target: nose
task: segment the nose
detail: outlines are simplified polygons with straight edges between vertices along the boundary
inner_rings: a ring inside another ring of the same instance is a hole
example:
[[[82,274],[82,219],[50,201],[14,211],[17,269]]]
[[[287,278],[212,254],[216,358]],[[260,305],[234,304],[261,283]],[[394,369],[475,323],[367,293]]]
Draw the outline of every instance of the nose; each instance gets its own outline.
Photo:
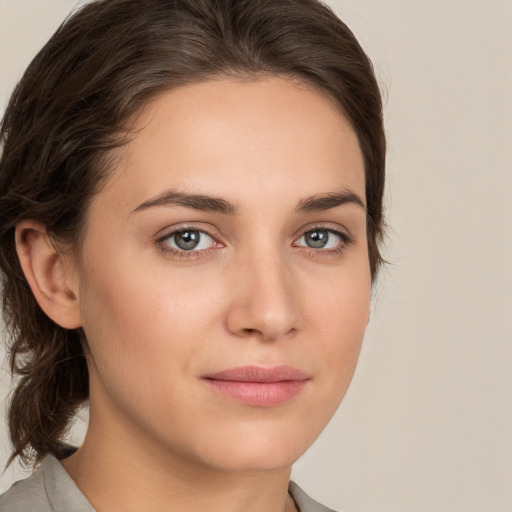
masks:
[[[239,271],[234,275],[232,300],[227,316],[227,326],[230,332],[241,337],[255,337],[267,341],[272,341],[292,336],[298,328],[298,322],[299,318],[297,305],[298,301],[293,279],[289,268],[278,254],[267,254],[263,256],[254,255],[251,259],[239,267]]]

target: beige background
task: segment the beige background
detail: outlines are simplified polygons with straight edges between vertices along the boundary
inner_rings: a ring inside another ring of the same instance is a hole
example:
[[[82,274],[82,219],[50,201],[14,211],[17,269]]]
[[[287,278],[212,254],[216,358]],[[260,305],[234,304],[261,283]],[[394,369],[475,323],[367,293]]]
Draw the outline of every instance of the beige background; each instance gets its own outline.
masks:
[[[374,60],[386,99],[386,121],[389,141],[387,215],[391,226],[386,254],[392,263],[381,276],[374,301],[372,319],[354,382],[338,414],[310,452],[296,466],[293,477],[318,499],[341,511],[404,512],[512,512],[512,7],[510,0],[332,0],[328,2],[351,27]],[[72,0],[0,0],[0,112],[25,66],[76,2]],[[4,369],[0,374],[0,425],[10,381]],[[21,473],[12,467],[0,477],[0,493]],[[6,460],[8,449],[7,433],[0,427],[0,464]],[[79,439],[85,421],[79,421],[74,436]]]

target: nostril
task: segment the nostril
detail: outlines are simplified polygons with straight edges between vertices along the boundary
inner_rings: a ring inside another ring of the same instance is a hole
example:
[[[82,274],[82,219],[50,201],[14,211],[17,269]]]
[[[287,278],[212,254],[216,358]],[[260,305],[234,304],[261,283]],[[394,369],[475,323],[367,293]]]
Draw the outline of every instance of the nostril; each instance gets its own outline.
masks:
[[[240,337],[260,339],[266,341],[272,341],[293,336],[296,331],[299,313],[295,301],[295,295],[285,287],[282,276],[271,279],[267,273],[264,279],[260,279],[256,284],[250,280],[246,282],[254,286],[245,286],[242,291],[243,295],[234,298],[233,302],[229,304],[226,313],[226,327],[232,333]]]
[[[286,332],[277,331],[273,332],[269,329],[261,329],[245,328],[241,330],[242,335],[246,337],[256,337],[260,338],[265,341],[273,341],[279,338],[288,338],[294,335],[297,329],[293,328]]]

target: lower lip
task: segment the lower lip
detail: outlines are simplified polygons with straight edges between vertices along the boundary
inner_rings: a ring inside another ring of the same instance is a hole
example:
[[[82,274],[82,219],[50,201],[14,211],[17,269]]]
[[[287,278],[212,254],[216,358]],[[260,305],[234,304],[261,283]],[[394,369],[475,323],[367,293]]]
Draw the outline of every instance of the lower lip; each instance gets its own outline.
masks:
[[[207,383],[222,394],[237,401],[254,406],[267,407],[280,405],[290,400],[301,392],[309,380],[295,380],[275,382],[250,382],[207,379]]]

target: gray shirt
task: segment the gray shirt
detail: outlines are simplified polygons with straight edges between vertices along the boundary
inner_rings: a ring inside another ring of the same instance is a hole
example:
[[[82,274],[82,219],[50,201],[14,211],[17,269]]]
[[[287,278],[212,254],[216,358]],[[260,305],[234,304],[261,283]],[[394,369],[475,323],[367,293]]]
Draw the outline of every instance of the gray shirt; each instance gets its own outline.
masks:
[[[6,493],[0,496],[0,512],[96,512],[57,459],[52,456],[47,456],[39,469],[30,477],[15,483]],[[300,512],[334,512],[311,498],[294,483],[290,482],[289,491]]]

